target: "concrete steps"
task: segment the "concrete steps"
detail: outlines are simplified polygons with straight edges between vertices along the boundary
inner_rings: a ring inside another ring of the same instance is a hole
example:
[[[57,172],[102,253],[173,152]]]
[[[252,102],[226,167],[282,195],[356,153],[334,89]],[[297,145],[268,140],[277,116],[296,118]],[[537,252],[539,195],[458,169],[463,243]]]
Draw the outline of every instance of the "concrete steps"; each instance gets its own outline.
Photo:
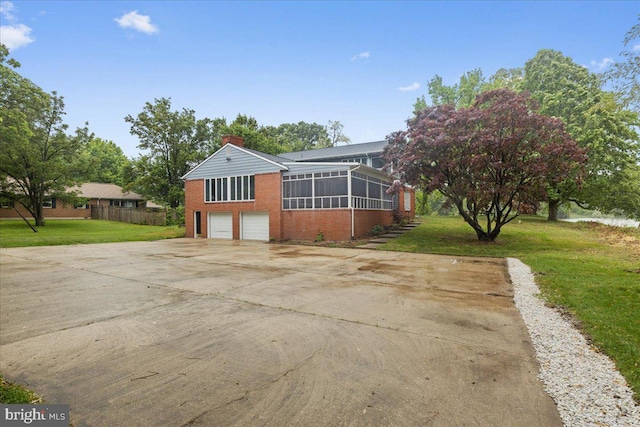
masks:
[[[357,248],[371,249],[375,249],[381,245],[390,241],[405,233],[414,229],[422,223],[416,222],[412,222],[394,230],[391,230],[384,234],[378,236],[369,240],[370,242]]]

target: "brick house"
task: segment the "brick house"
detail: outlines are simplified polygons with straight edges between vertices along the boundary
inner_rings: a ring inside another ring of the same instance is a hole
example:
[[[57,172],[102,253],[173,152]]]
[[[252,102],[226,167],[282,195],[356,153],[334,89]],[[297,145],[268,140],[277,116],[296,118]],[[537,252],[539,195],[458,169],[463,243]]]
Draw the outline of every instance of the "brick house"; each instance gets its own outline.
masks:
[[[78,197],[86,200],[86,202],[76,205],[72,205],[66,204],[52,197],[45,199],[44,206],[44,215],[45,219],[54,218],[91,218],[91,212],[90,205],[129,207],[135,208],[140,207],[147,207],[147,201],[139,194],[132,192],[124,192],[121,187],[115,184],[97,183],[85,183],[76,187],[70,188],[69,191],[77,191]],[[25,208],[18,203],[14,204],[7,201],[0,201],[0,218],[21,218],[14,208],[18,209],[25,217],[31,216]]]
[[[185,184],[185,224],[187,237],[199,237],[256,240],[314,240],[320,232],[326,240],[347,240],[369,235],[375,225],[390,226],[394,220],[394,214],[409,218],[415,217],[414,189],[406,188],[399,194],[390,194],[386,191],[393,183],[393,179],[383,171],[364,163],[382,155],[385,142],[358,144],[364,147],[349,146],[285,154],[275,156],[244,148],[241,137],[225,136],[221,148],[183,177]],[[374,148],[378,151],[365,155],[356,152]]]

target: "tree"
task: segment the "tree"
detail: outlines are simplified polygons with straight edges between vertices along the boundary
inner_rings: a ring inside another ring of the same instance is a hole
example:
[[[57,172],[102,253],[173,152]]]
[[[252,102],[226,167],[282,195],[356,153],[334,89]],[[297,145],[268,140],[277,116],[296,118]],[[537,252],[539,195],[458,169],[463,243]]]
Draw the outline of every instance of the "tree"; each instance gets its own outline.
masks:
[[[428,84],[428,91],[433,105],[444,105],[448,104],[453,105],[457,108],[467,107],[473,104],[477,95],[480,93],[485,82],[482,71],[478,68],[463,74],[460,78],[459,83],[449,86],[443,85],[441,77],[437,75],[430,80]]]
[[[548,116],[560,118],[565,124],[567,130],[580,146],[588,150],[589,157],[583,187],[579,188],[573,180],[567,180],[555,183],[549,188],[547,200],[549,207],[549,220],[556,220],[559,206],[568,201],[573,201],[583,206],[610,212],[617,203],[616,198],[625,194],[622,181],[611,179],[615,176],[631,176],[633,172],[624,170],[635,167],[640,151],[637,134],[632,128],[637,125],[637,115],[624,110],[612,95],[602,90],[602,81],[600,77],[574,62],[560,52],[552,50],[541,50],[525,64],[522,89],[530,92],[532,97],[540,103],[540,113]],[[620,198],[620,207],[629,206],[628,200],[623,203]],[[632,214],[633,210],[624,209],[625,213]]]
[[[7,59],[8,51],[4,45],[0,45],[0,179],[3,196],[23,205],[33,217],[37,226],[44,226],[43,205],[46,198],[50,197],[69,202],[73,201],[74,195],[67,192],[67,188],[78,182],[75,178],[80,174],[78,158],[78,154],[87,138],[87,129],[79,129],[74,137],[66,134],[67,125],[63,124],[64,106],[63,98],[53,92],[49,95],[36,85],[16,72],[20,64],[11,59]]]
[[[131,124],[130,132],[141,140],[138,148],[147,152],[136,160],[136,174],[138,178],[134,187],[144,195],[155,201],[165,204],[174,209],[184,204],[184,186],[181,177],[205,158],[206,149],[210,146],[213,133],[210,119],[196,120],[194,111],[186,108],[181,111],[172,111],[170,98],[159,98],[152,103],[146,102],[142,112],[135,117],[128,115],[124,120]]]
[[[451,201],[465,220],[474,230],[480,241],[494,241],[504,226],[545,196],[548,183],[570,178],[579,179],[580,166],[585,160],[584,153],[569,136],[560,120],[537,114],[538,106],[527,94],[517,93],[507,89],[499,89],[479,94],[473,106],[456,110],[453,105],[433,106],[420,111],[417,116],[408,121],[408,130],[389,135],[389,145],[385,150],[385,157],[401,178],[399,185],[403,182],[423,187],[428,191],[438,191]]]
[[[328,133],[329,137],[329,141],[326,147],[334,147],[341,143],[347,145],[351,143],[350,138],[343,134],[343,130],[344,126],[341,122],[337,121],[333,121],[329,120],[326,129]],[[317,148],[325,148],[318,144]]]
[[[586,178],[584,184],[570,200],[587,209],[596,208],[604,213],[619,214],[634,218],[640,219],[640,151],[639,137],[636,130],[640,124],[639,116],[633,112],[621,109],[614,94],[604,92],[599,101],[585,113],[585,120],[578,137],[588,148],[589,159],[586,166]]]
[[[83,148],[80,154],[81,162],[86,165],[87,172],[81,177],[83,181],[88,182],[111,183],[119,185],[123,185],[123,170],[130,164],[130,160],[125,156],[121,148],[112,141],[108,141],[98,138],[91,138]]]
[[[638,15],[638,23],[631,28],[627,33],[624,40],[624,44],[627,49],[621,52],[623,61],[614,63],[611,67],[605,74],[605,78],[614,83],[614,87],[624,105],[629,107],[637,112],[640,110],[640,47],[640,41],[635,41],[640,39],[640,15]]]
[[[350,139],[342,133],[343,125],[337,121],[329,121],[328,127],[315,123],[309,123],[302,121],[295,123],[284,123],[276,127],[260,125],[256,119],[250,116],[239,114],[232,123],[228,124],[224,118],[213,120],[215,135],[231,134],[243,137],[245,147],[266,153],[276,155],[284,152],[299,151],[330,147],[340,142],[349,143]]]
[[[485,91],[503,88],[510,89],[516,91],[520,91],[524,75],[524,70],[521,68],[515,68],[509,69],[501,68],[489,78],[489,81],[482,86],[482,91]]]

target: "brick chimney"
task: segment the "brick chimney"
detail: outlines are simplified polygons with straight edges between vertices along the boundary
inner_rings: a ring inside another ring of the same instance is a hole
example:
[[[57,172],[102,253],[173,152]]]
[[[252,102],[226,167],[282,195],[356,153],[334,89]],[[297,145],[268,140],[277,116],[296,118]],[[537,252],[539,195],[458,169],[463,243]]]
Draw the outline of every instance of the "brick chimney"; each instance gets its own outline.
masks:
[[[229,144],[235,145],[239,147],[243,147],[243,137],[239,136],[231,135],[226,135],[222,136],[222,146]]]

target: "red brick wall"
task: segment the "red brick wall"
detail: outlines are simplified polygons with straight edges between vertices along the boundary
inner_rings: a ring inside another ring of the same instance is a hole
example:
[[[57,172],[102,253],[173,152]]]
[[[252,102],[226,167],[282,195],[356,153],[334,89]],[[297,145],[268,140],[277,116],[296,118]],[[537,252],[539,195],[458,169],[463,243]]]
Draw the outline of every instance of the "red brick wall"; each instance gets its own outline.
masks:
[[[338,241],[350,240],[351,236],[351,209],[327,209],[325,210],[283,210],[283,240],[315,240],[319,233],[323,234],[325,240]],[[372,230],[375,225],[390,226],[393,222],[393,211],[371,210],[354,210],[354,237],[359,238],[371,235]]]
[[[415,189],[410,187],[405,187],[404,190],[399,193],[398,194],[399,208],[399,212],[402,217],[406,219],[411,219],[415,218]],[[404,200],[404,195],[407,191],[410,195],[410,201],[411,203],[410,208],[407,212],[405,209]]]
[[[259,174],[255,176],[255,201],[247,202],[205,203],[204,198],[204,179],[196,180],[189,180],[185,182],[185,237],[194,237],[194,211],[201,211],[201,237],[206,237],[208,233],[207,226],[207,212],[231,212],[233,224],[233,239],[240,239],[240,212],[256,211],[269,212],[269,221],[270,237],[276,240],[282,240],[281,193],[281,174],[277,172],[268,174]]]
[[[355,234],[356,238],[372,235],[373,226],[379,225],[386,227],[393,224],[393,211],[373,210],[355,210]]]
[[[282,212],[283,224],[283,233],[282,240],[315,240],[318,234],[322,232],[325,240],[349,240],[351,237],[351,211],[348,209],[328,209],[324,210],[286,210]]]
[[[255,187],[256,201],[249,202],[204,203],[204,180],[190,180],[185,182],[185,225],[186,237],[194,237],[194,211],[201,211],[201,237],[207,237],[207,212],[232,212],[233,238],[240,239],[240,213],[250,211],[262,211],[269,212],[270,220],[270,237],[276,240],[314,240],[321,231],[326,240],[349,240],[351,236],[351,209],[299,210],[281,210],[281,174],[279,173],[261,174],[255,176]],[[368,236],[375,225],[390,226],[393,222],[393,211],[371,210],[354,210],[355,226],[354,233],[356,238]],[[404,196],[400,192],[399,199],[400,213],[413,219],[415,208],[413,189],[407,189],[411,194],[412,206],[410,211],[404,212]]]

